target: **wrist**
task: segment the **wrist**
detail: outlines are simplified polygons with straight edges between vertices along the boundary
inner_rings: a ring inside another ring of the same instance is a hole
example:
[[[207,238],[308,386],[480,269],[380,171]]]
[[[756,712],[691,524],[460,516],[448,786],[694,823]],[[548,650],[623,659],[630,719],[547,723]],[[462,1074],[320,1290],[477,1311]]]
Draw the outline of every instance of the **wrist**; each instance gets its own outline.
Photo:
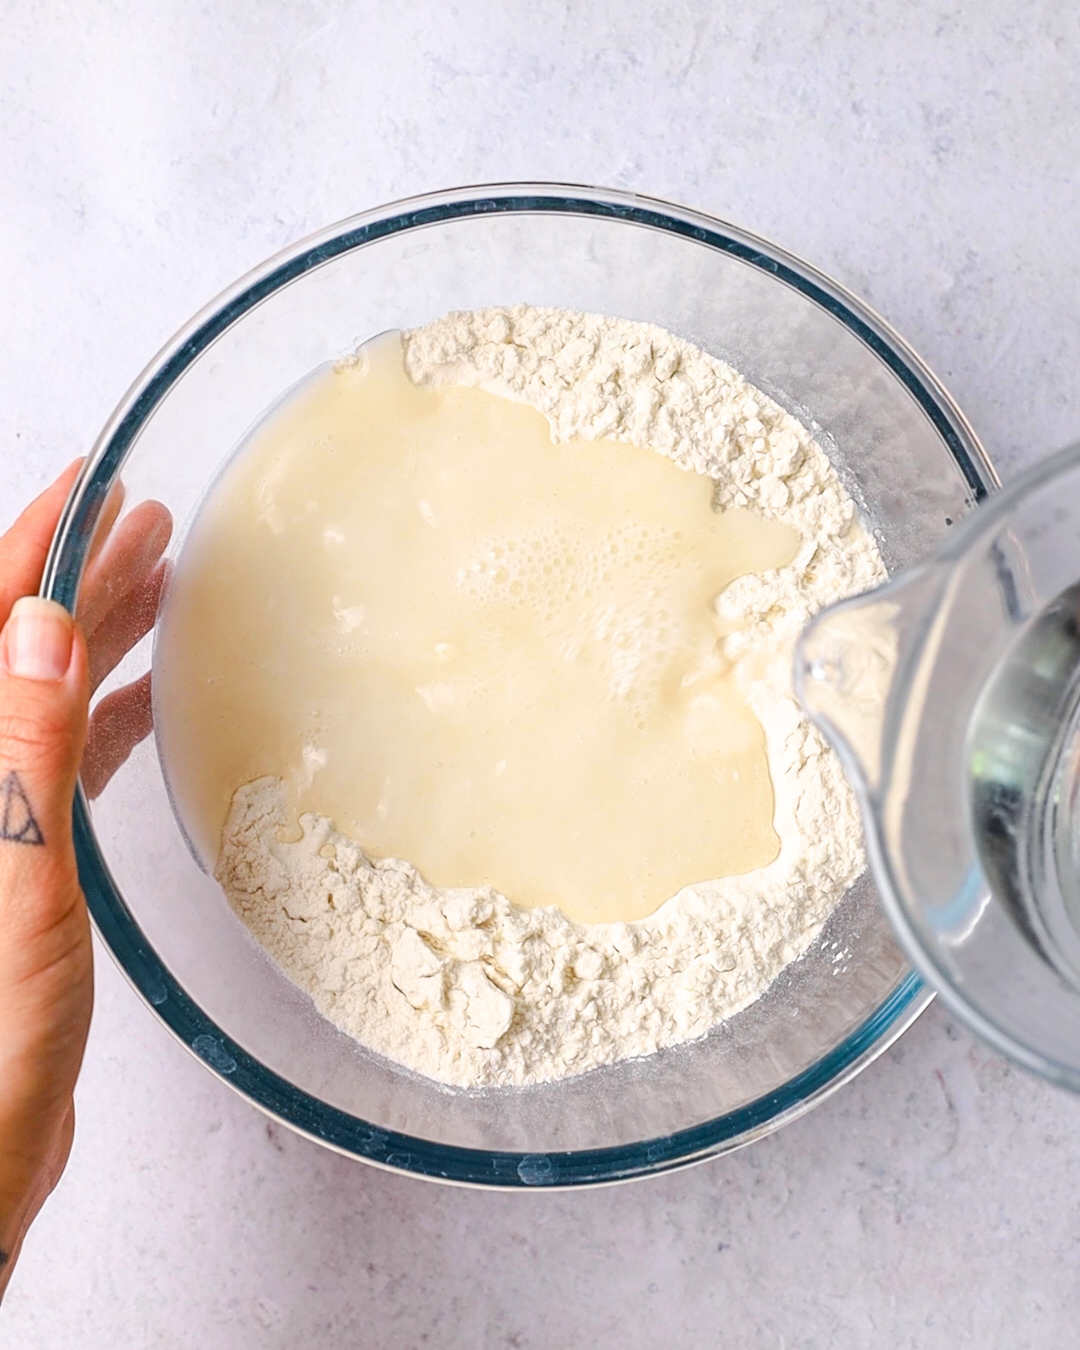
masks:
[[[66,1101],[52,1103],[44,1110],[11,1109],[16,1105],[9,1100],[0,1109],[0,1294],[2,1298],[28,1229],[57,1183],[67,1161],[74,1131],[74,1105],[69,1095]]]

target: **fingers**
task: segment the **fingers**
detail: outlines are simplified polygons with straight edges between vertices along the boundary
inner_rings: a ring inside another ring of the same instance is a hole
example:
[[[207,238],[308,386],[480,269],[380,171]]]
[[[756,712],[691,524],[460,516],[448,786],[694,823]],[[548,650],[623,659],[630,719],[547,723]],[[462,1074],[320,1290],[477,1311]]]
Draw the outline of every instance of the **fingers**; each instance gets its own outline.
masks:
[[[126,494],[118,481],[103,505],[80,590],[79,621],[88,643],[73,639],[73,662],[82,662],[88,689],[94,691],[132,647],[153,628],[167,573],[161,560],[172,534],[172,516],[162,504],[151,500],[137,505],[117,524]],[[42,699],[23,700],[22,711],[9,712],[4,680],[3,641],[0,637],[0,850],[14,841],[26,847],[35,830],[45,832],[43,820],[66,796],[68,812],[78,758],[74,741],[68,741],[71,752],[60,773],[54,761],[59,734],[26,737],[23,722],[34,711],[45,713]],[[83,461],[77,459],[20,517],[0,541],[0,627],[6,622],[17,600],[38,591],[48,549],[65,502]],[[96,709],[87,742],[82,778],[88,797],[97,796],[134,748],[152,729],[149,675],[105,697]],[[26,783],[27,771],[8,764],[8,749],[19,743],[31,761],[41,759],[41,772],[58,786],[45,808],[33,805]],[[62,702],[57,691],[68,686],[61,680],[51,700],[52,716]],[[58,821],[49,834],[66,836],[67,828]],[[0,853],[0,886],[6,863]],[[2,838],[4,830],[20,839]]]
[[[154,626],[162,592],[168,575],[168,565],[160,561],[150,575],[139,582],[99,623],[88,640],[90,660],[90,688],[93,693],[124,657]]]
[[[78,614],[88,629],[90,691],[94,691],[124,657],[153,627],[169,567],[161,559],[172,533],[170,512],[157,501],[139,503],[122,521],[85,575]],[[153,729],[149,673],[141,679],[104,697],[95,709],[91,719],[81,773],[83,788],[91,800],[99,795],[136,746]]]
[[[106,615],[125,599],[151,573],[165,551],[172,533],[172,517],[160,502],[146,501],[136,506],[120,521],[94,561],[85,569],[77,616],[92,645],[95,639],[95,631]]]
[[[12,606],[19,597],[35,593],[39,588],[49,547],[65,502],[83,461],[77,458],[58,479],[27,508],[0,540],[0,626],[6,623]]]
[[[117,480],[111,488],[99,515],[85,565],[86,570],[90,569],[110,535],[121,509],[126,496],[126,490],[122,481]]]
[[[96,706],[91,717],[81,773],[81,779],[84,791],[91,800],[99,796],[115,773],[127,759],[134,747],[151,733],[152,726],[151,676],[148,672],[138,680],[107,695]]]

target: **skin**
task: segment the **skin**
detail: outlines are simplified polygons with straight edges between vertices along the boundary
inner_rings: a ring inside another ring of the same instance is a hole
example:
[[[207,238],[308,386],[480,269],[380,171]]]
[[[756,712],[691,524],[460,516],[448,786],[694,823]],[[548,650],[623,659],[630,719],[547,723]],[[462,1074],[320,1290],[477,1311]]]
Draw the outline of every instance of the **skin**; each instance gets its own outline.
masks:
[[[123,492],[117,491],[104,508],[80,592],[78,623],[53,615],[71,641],[66,672],[58,678],[28,678],[12,672],[16,601],[37,594],[51,537],[81,462],[76,460],[0,537],[0,868],[0,1296],[6,1287],[28,1228],[62,1174],[71,1149],[75,1118],[73,1095],[89,1028],[93,998],[93,959],[88,914],[78,879],[71,829],[72,800],[80,773],[87,797],[95,797],[151,727],[149,675],[107,695],[88,713],[93,692],[152,625],[166,574],[162,557],[172,529],[168,512],[159,503],[143,502],[122,516]]]

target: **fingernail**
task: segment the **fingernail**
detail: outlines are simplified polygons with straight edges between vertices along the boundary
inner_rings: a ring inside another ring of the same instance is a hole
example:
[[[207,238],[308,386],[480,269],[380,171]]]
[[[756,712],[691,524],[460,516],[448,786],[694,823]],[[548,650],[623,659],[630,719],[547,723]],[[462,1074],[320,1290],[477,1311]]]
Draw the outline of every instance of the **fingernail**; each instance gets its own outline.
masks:
[[[39,680],[59,680],[67,673],[72,651],[72,619],[66,609],[57,602],[31,596],[20,598],[13,606],[4,634],[6,664],[10,672],[17,677]]]

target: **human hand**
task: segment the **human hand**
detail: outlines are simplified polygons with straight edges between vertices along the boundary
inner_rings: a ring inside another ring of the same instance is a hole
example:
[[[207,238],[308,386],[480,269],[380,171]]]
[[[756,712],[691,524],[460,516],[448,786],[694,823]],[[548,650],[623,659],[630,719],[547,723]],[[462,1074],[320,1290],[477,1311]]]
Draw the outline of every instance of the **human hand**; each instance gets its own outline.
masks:
[[[74,1126],[73,1093],[91,1017],[93,978],[89,921],[78,878],[71,828],[73,795],[81,763],[86,794],[95,796],[150,727],[149,675],[103,698],[88,721],[88,703],[94,689],[153,624],[166,572],[161,558],[171,533],[171,519],[159,503],[141,503],[116,526],[123,493],[115,493],[104,509],[80,594],[78,625],[59,604],[36,598],[51,537],[80,464],[76,461],[0,538],[0,867],[0,1295],[5,1288],[28,1227],[61,1175],[70,1151]]]

